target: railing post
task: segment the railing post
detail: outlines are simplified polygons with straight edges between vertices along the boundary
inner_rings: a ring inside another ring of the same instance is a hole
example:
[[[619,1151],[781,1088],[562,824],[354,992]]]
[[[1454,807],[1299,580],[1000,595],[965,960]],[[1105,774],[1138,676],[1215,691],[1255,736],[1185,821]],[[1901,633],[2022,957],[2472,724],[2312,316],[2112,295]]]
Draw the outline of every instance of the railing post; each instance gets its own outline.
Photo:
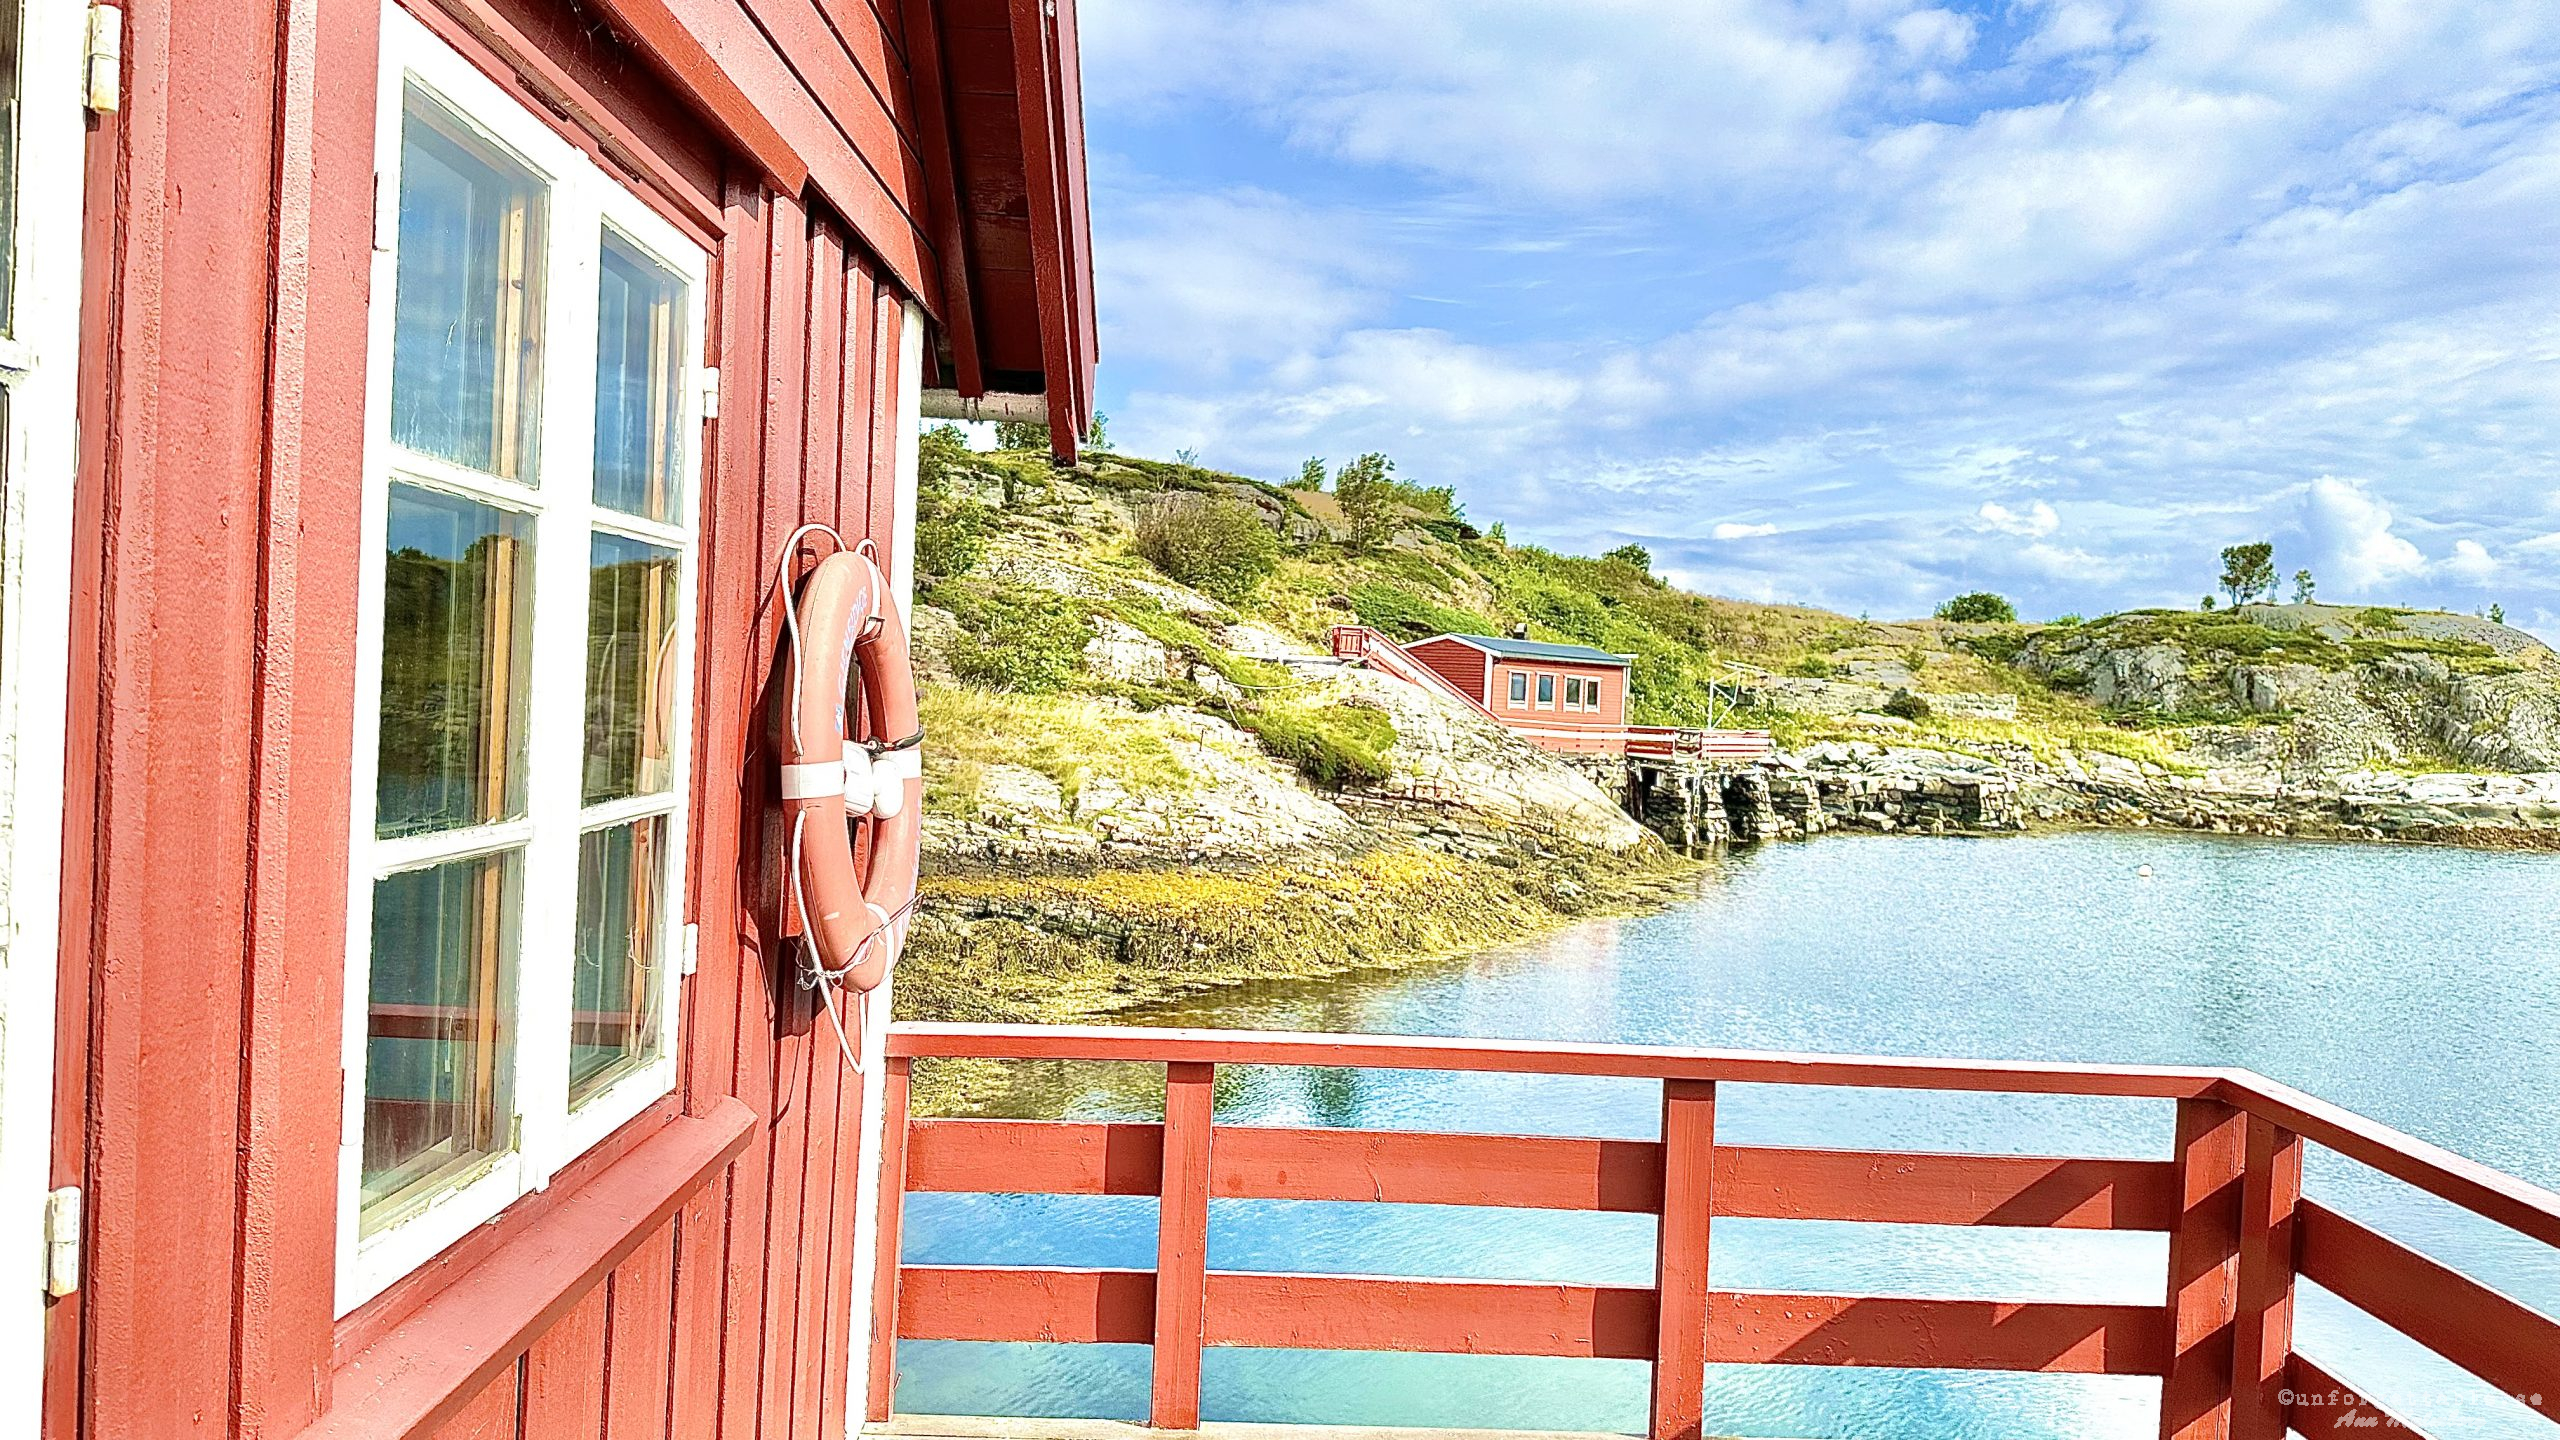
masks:
[[[1198,1427],[1206,1281],[1206,1252],[1213,1103],[1214,1065],[1176,1061],[1167,1065],[1152,1370],[1151,1427],[1184,1431]]]
[[[2234,1325],[2232,1430],[2233,1440],[2283,1440],[2288,1428],[2284,1400],[2292,1342],[2296,1264],[2296,1213],[2301,1199],[2302,1143],[2299,1136],[2253,1114],[2246,1119],[2246,1150],[2239,1233],[2238,1302]]]
[[[1713,1204],[1715,1082],[1672,1079],[1664,1081],[1661,1128],[1663,1183],[1657,1235],[1657,1321],[1649,1432],[1650,1440],[1699,1440],[1703,1432],[1703,1386],[1708,1333],[1710,1224]]]
[[[866,1411],[869,1422],[888,1421],[893,1408],[906,1162],[910,1123],[911,1059],[893,1056],[885,1061],[881,1077],[883,1106],[877,1204],[877,1234],[870,1306],[872,1319]]]
[[[2238,1312],[2239,1239],[2248,1118],[2221,1100],[2195,1098],[2178,1101],[2175,1158],[2181,1207],[2168,1246],[2167,1305],[2171,1313],[2174,1350],[2163,1387],[2160,1430],[2161,1440],[2232,1440],[2233,1325]]]

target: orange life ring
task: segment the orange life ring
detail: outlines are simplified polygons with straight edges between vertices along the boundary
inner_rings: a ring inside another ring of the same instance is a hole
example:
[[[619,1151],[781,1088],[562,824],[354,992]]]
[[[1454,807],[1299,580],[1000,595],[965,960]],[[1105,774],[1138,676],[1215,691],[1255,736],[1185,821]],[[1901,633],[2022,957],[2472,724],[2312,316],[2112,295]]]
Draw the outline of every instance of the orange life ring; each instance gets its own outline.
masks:
[[[797,598],[793,687],[782,742],[781,791],[793,849],[793,899],[817,981],[866,993],[885,981],[904,943],[918,879],[923,791],[917,706],[906,628],[881,571],[866,553],[840,549],[816,565]],[[858,660],[862,702],[876,736],[866,742],[850,735],[853,678]],[[856,820],[869,825],[866,865],[857,867],[852,828]]]

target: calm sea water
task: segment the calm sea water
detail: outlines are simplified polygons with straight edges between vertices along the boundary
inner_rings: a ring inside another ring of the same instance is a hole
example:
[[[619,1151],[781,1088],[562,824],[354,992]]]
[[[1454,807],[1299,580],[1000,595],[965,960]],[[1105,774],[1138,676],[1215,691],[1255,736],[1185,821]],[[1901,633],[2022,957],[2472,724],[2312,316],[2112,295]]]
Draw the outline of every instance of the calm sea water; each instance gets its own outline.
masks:
[[[1746,850],[1720,863],[1688,903],[1419,971],[1249,990],[1138,1018],[1138,1023],[1718,1045],[1905,1055],[2245,1065],[2542,1185],[2560,1188],[2560,858],[2137,834],[2074,834],[1990,840],[1840,837]],[[1818,1292],[2158,1303],[2164,1290],[2163,1236],[1720,1220],[1712,1256],[1717,1286]],[[1209,1419],[1640,1431],[1647,1369],[1633,1362],[1212,1350],[1205,1360],[1204,1409]],[[1415,1206],[1218,1201],[1211,1207],[1213,1268],[1650,1283],[1651,1225],[1643,1218]],[[1757,1366],[1710,1371],[1708,1430],[1745,1437],[2149,1437],[2157,1381]],[[2173,1123],[2168,1103],[1731,1086],[1719,1101],[1719,1137],[1745,1143],[2107,1156],[2166,1156]],[[1222,1071],[1217,1116],[1227,1122],[1650,1136],[1659,1092],[1643,1083],[1371,1072]],[[1144,1348],[908,1343],[900,1348],[902,1411],[1141,1419],[1148,1385]],[[910,1199],[907,1256],[917,1262],[1152,1266],[1154,1206],[1148,1199],[918,1196]],[[2549,1425],[2316,1290],[2304,1296],[2298,1345],[2437,1434],[2550,1438]],[[2308,1192],[2545,1310],[2560,1314],[2560,1267],[2551,1252],[2330,1153],[2311,1152]],[[1144,1067],[1016,1066],[1000,1114],[1152,1119],[1162,1091]]]

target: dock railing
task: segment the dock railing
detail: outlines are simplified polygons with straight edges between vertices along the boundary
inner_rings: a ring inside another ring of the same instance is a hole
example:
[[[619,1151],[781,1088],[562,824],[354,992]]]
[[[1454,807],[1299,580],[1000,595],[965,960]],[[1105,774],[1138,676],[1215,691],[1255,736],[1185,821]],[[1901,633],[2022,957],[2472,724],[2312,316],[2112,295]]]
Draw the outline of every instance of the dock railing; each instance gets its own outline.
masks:
[[[1958,1062],[1628,1046],[1129,1028],[899,1025],[889,1035],[880,1253],[870,1391],[875,1421],[891,1414],[895,1338],[1151,1345],[1153,1428],[1196,1427],[1204,1346],[1631,1358],[1650,1362],[1652,1440],[1701,1436],[1704,1365],[1754,1362],[2152,1376],[2161,1379],[2163,1440],[2279,1440],[2288,1428],[2420,1430],[2356,1393],[2292,1344],[2295,1282],[2309,1279],[2547,1418],[2560,1420],[2560,1323],[2301,1194],[2303,1147],[2317,1143],[2544,1244],[2560,1248],[2560,1197],[2248,1072],[2221,1069]],[[1717,1291],[1707,1281],[1713,1222],[1724,1217],[2166,1232],[2169,1256],[2160,1305],[2026,1302]],[[1355,1201],[1637,1213],[1657,1216],[1656,1278],[1649,1287],[1211,1271],[1205,1261],[1211,1198]],[[2174,1154],[2164,1159],[2057,1158],[1731,1146],[1715,1138],[1719,1085],[1772,1084],[2163,1099],[2176,1102]],[[1636,1078],[1661,1084],[1659,1139],[1641,1140],[1213,1124],[1210,1098],[1217,1066],[1298,1066]],[[920,1192],[1158,1196],[1161,1215],[1153,1270],[902,1264],[901,1200]],[[1168,1080],[1161,1124],[910,1118],[909,1066],[925,1057],[1161,1064]]]

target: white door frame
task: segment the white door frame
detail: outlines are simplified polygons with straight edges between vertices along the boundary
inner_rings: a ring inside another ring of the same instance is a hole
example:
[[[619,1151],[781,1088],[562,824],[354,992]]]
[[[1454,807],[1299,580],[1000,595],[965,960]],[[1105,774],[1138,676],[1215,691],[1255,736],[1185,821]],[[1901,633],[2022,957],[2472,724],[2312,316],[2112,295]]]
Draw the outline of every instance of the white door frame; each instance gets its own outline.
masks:
[[[37,1434],[41,1423],[47,1265],[45,1213],[50,1182],[73,494],[77,465],[76,411],[89,10],[87,0],[0,0],[21,10],[12,324],[0,344],[0,387],[7,391],[5,545],[0,545],[0,1438]]]

